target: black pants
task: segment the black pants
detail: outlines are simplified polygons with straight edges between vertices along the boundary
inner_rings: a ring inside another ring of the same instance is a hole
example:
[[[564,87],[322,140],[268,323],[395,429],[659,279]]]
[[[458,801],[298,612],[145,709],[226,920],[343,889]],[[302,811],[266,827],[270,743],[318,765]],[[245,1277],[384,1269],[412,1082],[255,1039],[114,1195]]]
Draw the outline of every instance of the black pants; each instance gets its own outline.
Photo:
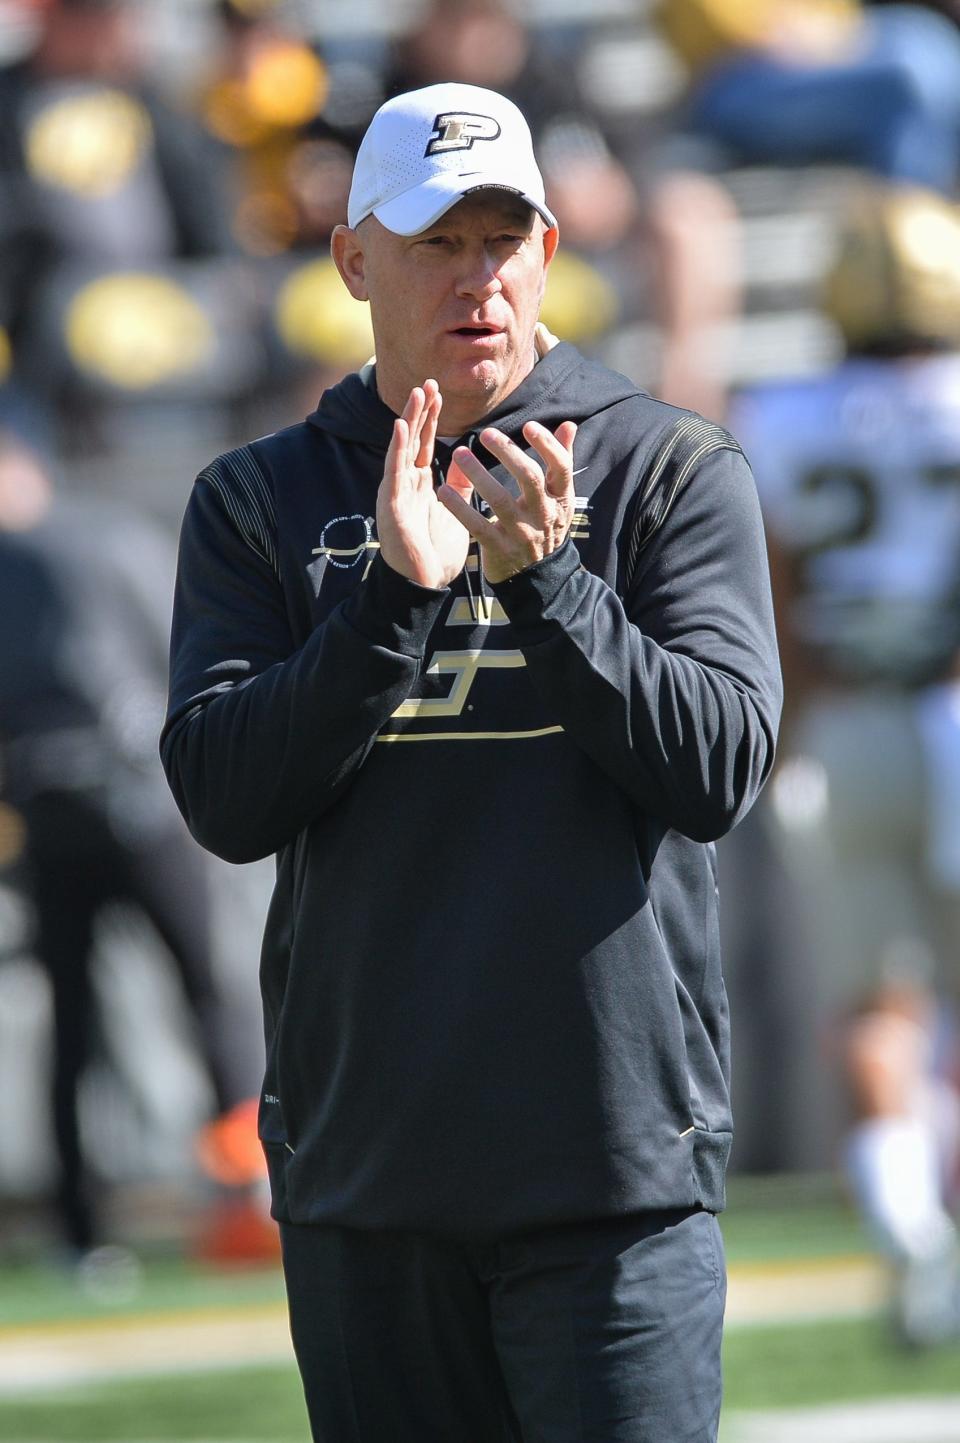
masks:
[[[717,1219],[707,1212],[645,1213],[598,1224],[555,1226],[490,1244],[453,1243],[412,1234],[362,1232],[346,1228],[281,1225],[292,1333],[316,1443],[716,1443],[721,1397],[720,1348],[726,1277]]]
[[[52,991],[55,1039],[51,1102],[60,1173],[57,1202],[67,1242],[81,1250],[97,1241],[97,1220],[88,1170],[84,1165],[78,1121],[78,1089],[92,1049],[94,996],[90,967],[96,916],[106,901],[132,901],[143,911],[163,940],[175,965],[197,1025],[198,1041],[209,1071],[218,1107],[222,1110],[240,1099],[233,1071],[231,1039],[223,1033],[222,1011],[211,966],[210,891],[196,851],[185,834],[171,828],[135,847],[120,843],[102,810],[78,793],[50,792],[34,799],[26,809],[28,881],[37,916],[36,954],[49,975]]]

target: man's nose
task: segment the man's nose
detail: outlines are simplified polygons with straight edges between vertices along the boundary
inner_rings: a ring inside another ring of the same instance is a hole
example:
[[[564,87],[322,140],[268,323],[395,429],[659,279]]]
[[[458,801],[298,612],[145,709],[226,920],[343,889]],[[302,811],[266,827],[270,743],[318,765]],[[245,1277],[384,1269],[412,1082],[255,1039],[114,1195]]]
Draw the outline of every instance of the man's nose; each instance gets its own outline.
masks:
[[[502,283],[499,278],[495,259],[487,254],[472,257],[464,267],[457,281],[457,295],[464,297],[470,297],[482,303],[502,290]]]

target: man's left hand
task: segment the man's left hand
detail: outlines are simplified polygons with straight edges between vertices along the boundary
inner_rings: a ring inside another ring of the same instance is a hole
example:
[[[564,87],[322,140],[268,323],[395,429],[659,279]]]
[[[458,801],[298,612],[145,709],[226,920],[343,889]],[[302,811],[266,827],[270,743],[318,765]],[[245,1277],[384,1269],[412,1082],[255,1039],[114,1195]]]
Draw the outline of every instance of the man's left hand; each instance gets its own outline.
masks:
[[[528,422],[522,432],[543,463],[542,467],[499,430],[489,426],[480,433],[480,441],[489,452],[498,458],[519,483],[520,495],[515,498],[466,447],[458,447],[438,497],[480,544],[484,573],[491,582],[502,581],[532,565],[560,547],[568,535],[574,514],[573,443],[578,426],[566,420],[552,433],[540,423]],[[494,518],[486,518],[469,504],[470,491],[474,489],[490,508]]]

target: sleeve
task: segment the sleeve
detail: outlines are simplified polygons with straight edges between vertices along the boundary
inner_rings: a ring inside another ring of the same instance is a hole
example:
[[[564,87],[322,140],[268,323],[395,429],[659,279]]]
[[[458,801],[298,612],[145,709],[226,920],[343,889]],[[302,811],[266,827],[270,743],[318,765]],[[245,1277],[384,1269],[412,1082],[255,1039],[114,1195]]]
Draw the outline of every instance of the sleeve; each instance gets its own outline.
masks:
[[[182,525],[172,630],[169,705],[159,748],[170,787],[193,835],[204,847],[231,862],[250,862],[279,850],[340,796],[366,758],[378,729],[413,689],[431,630],[448,593],[417,586],[376,558],[365,581],[320,624],[298,650],[293,642],[275,561],[275,539],[251,511],[250,490],[225,491],[223,467],[197,479]]]
[[[524,653],[529,675],[571,737],[642,808],[694,840],[711,841],[724,834],[747,812],[771,769],[782,694],[765,547],[756,492],[749,468],[739,451],[720,450],[700,465],[645,553],[626,600],[583,566],[571,540],[546,559],[494,587]]]

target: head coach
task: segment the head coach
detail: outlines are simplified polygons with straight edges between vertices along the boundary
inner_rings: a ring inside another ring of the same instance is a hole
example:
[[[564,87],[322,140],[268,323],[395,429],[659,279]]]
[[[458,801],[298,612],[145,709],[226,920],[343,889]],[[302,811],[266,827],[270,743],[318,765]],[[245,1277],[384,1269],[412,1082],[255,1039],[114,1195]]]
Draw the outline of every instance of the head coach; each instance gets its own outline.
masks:
[[[352,296],[371,305],[376,360],[327,391],[308,420],[217,458],[196,480],[183,524],[172,642],[170,707],[160,746],[170,785],[196,838],[236,863],[278,854],[261,964],[268,1059],[259,1120],[282,1238],[292,1331],[315,1439],[333,1443],[704,1443],[717,1437],[724,1277],[718,1226],[731,1133],[726,1006],[720,966],[713,842],[748,810],[771,766],[781,694],[764,546],[751,470],[728,432],[657,401],[538,326],[538,310],[558,238],[522,114],[499,94],[451,83],[394,97],[375,115],[357,156],[348,219],[333,235],[333,257]]]

